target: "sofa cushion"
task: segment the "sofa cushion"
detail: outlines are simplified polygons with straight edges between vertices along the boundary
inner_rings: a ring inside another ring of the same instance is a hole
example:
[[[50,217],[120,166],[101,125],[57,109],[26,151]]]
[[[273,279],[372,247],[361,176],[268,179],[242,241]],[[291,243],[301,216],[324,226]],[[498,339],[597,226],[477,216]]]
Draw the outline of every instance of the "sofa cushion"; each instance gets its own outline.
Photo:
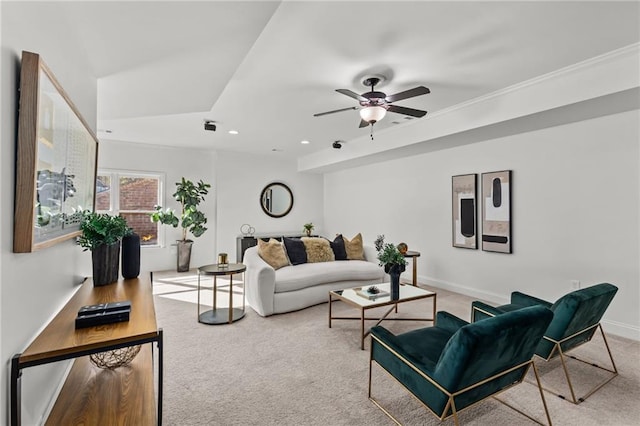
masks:
[[[307,263],[307,253],[305,247],[305,245],[301,239],[297,238],[293,238],[283,237],[283,241],[285,246],[287,255],[292,266],[293,265],[297,265]]]
[[[302,241],[304,244],[306,251],[308,263],[325,262],[335,261],[335,257],[328,240],[324,238],[314,237],[303,237]]]
[[[348,260],[365,260],[362,236],[359,232],[353,239],[349,240],[343,236],[343,239]]]
[[[285,253],[283,244],[274,239],[270,239],[268,243],[260,239],[258,239],[258,253],[261,258],[273,268],[277,270],[278,269],[289,265],[289,261]]]
[[[275,293],[279,293],[298,290],[305,288],[328,283],[346,281],[369,280],[377,280],[382,278],[383,274],[382,269],[375,263],[364,261],[342,261],[344,262],[314,263],[309,263],[293,266],[284,267],[275,271]]]
[[[334,252],[335,260],[348,260],[343,237],[341,234],[338,234],[333,241],[329,241],[331,248]]]

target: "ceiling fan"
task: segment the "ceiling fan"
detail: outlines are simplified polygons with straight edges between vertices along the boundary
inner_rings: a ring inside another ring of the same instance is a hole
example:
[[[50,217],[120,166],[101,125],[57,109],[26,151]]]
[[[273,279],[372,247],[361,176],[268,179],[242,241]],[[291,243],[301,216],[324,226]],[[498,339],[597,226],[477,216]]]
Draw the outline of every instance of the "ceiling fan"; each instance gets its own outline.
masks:
[[[392,105],[393,102],[430,93],[428,88],[421,86],[391,95],[387,95],[383,92],[375,91],[375,86],[381,82],[384,77],[377,76],[369,77],[362,81],[365,86],[371,87],[370,91],[360,95],[348,89],[336,89],[336,91],[359,101],[361,109],[355,106],[314,114],[314,117],[350,110],[354,110],[359,109],[361,119],[359,127],[362,128],[375,123],[382,119],[385,115],[387,111],[419,118],[425,116],[427,111],[420,110],[396,105]]]

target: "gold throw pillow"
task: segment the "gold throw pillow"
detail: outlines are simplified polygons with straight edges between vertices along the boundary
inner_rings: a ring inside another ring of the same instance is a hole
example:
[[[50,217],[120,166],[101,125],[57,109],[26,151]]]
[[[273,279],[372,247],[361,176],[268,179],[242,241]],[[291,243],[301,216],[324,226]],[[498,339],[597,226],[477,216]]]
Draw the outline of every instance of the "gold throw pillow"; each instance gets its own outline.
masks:
[[[289,261],[284,250],[284,245],[277,240],[272,238],[267,242],[266,242],[259,238],[258,241],[258,254],[266,263],[276,270],[282,267],[289,265]]]
[[[329,241],[324,238],[310,237],[303,237],[302,240],[304,244],[307,255],[307,263],[325,262],[334,261],[335,257],[333,250],[331,248]]]
[[[343,234],[343,239],[348,260],[365,260],[364,253],[362,237],[361,233],[359,233],[349,241]]]

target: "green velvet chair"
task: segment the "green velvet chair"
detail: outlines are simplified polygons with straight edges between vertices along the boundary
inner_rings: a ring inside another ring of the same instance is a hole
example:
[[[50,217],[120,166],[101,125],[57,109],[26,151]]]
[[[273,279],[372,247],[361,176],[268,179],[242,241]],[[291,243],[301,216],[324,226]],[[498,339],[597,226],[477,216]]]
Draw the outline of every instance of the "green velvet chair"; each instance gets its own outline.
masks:
[[[570,399],[554,390],[546,389],[564,399],[579,404],[611,380],[617,376],[618,372],[603,330],[600,321],[619,288],[609,283],[602,283],[568,293],[553,303],[518,292],[511,293],[511,304],[493,307],[477,300],[472,303],[472,322],[489,317],[513,311],[528,306],[544,306],[554,311],[554,318],[536,349],[536,355],[546,361],[559,356],[570,393]],[[600,382],[583,396],[577,398],[567,366],[566,356],[612,373],[605,380]],[[613,369],[603,367],[567,354],[567,352],[580,346],[590,341],[599,328]]]
[[[372,369],[374,361],[396,379],[412,394],[427,407],[429,411],[441,420],[453,417],[454,423],[458,425],[458,413],[468,407],[487,398],[495,395],[522,382],[531,366],[538,380],[538,374],[532,361],[532,357],[536,347],[553,316],[549,309],[539,306],[523,309],[471,324],[444,311],[438,312],[434,326],[395,335],[380,325],[371,329],[371,348],[369,372],[369,399],[394,421],[401,424],[372,397]],[[551,421],[542,389],[538,381],[539,391],[549,426]],[[506,405],[538,423],[540,422],[527,414],[499,400]]]

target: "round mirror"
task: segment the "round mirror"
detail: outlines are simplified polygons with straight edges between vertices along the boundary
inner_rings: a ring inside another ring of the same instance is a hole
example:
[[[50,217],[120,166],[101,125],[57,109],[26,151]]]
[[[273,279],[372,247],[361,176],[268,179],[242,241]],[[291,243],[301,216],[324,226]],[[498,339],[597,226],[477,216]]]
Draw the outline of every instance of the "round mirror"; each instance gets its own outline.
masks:
[[[274,182],[266,186],[262,191],[260,198],[260,204],[264,212],[268,215],[275,218],[283,217],[289,213],[293,205],[293,194],[288,186],[279,182]]]

